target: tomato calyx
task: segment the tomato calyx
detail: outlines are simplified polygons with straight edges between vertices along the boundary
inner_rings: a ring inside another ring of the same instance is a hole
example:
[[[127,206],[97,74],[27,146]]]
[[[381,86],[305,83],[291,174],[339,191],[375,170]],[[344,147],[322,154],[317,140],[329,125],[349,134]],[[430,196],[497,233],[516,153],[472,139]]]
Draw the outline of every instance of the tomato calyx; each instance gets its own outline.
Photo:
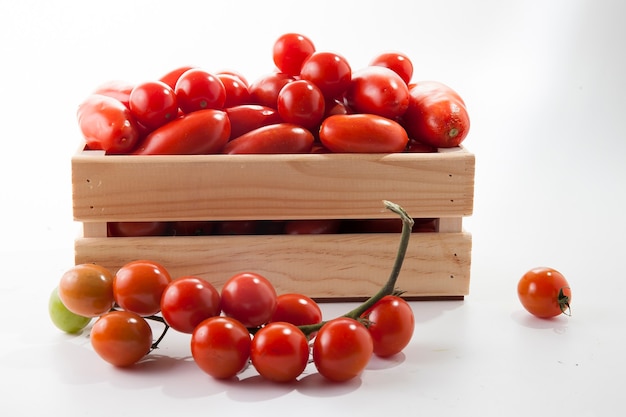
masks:
[[[565,287],[559,289],[557,300],[558,303],[562,313],[568,316],[571,316],[571,308],[569,303],[570,301],[570,297],[565,294],[564,291],[565,288],[569,289],[569,287]]]

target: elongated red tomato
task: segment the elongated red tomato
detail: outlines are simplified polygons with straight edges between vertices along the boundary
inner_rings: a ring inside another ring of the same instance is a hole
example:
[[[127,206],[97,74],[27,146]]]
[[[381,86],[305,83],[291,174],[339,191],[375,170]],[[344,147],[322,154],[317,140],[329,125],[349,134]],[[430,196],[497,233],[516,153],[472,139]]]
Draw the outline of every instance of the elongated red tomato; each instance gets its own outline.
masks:
[[[277,98],[280,91],[286,84],[295,80],[294,76],[282,73],[269,73],[257,79],[249,85],[248,89],[250,96],[250,100],[252,104],[257,104],[273,108],[277,108]]]
[[[440,148],[446,148],[455,147],[461,144],[468,134],[470,126],[470,119],[464,103],[458,94],[449,87],[438,82],[419,82],[409,87],[409,106],[403,117],[403,124],[411,138],[425,144]]]
[[[164,125],[150,133],[142,142],[134,154],[139,155],[165,155],[188,154],[212,154],[219,153],[230,137],[230,122],[225,112],[213,109],[195,111]]]
[[[225,109],[230,121],[231,127],[231,138],[236,138],[244,134],[263,126],[280,123],[282,120],[277,110],[267,106],[249,104],[230,107]]]
[[[130,153],[137,146],[140,137],[137,124],[129,109],[119,100],[108,95],[92,94],[85,99],[79,106],[77,113],[77,117],[79,128],[85,139],[88,148],[94,150],[102,150],[110,154],[123,154]]]
[[[399,123],[383,117],[371,114],[347,114],[330,116],[323,121],[319,131],[320,140],[324,146],[333,152],[353,153],[383,153],[402,152],[407,145],[409,139],[405,130]]]
[[[125,81],[119,80],[112,80],[99,85],[93,93],[107,96],[118,99],[121,102],[127,107],[129,108],[129,102],[130,94],[135,85]]]
[[[286,123],[280,123],[261,127],[232,140],[225,145],[223,149],[223,153],[228,154],[282,154],[309,153],[313,147],[314,137],[310,131],[294,124]]]

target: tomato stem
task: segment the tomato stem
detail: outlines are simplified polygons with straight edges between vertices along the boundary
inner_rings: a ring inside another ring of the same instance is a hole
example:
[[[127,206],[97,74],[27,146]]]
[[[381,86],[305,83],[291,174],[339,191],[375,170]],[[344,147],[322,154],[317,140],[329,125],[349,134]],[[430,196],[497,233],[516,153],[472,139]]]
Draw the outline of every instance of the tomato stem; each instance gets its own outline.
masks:
[[[560,288],[558,295],[558,303],[562,313],[568,316],[571,316],[571,310],[569,302],[571,298],[564,294],[564,288]]]
[[[345,314],[343,317],[358,319],[370,308],[385,296],[393,294],[396,291],[395,286],[401,270],[402,266],[408,247],[414,221],[400,205],[386,200],[382,200],[385,208],[399,215],[402,221],[402,229],[400,241],[396,256],[395,261],[387,281],[379,291],[359,306]],[[307,335],[317,331],[327,322],[326,321],[311,325],[298,326]]]

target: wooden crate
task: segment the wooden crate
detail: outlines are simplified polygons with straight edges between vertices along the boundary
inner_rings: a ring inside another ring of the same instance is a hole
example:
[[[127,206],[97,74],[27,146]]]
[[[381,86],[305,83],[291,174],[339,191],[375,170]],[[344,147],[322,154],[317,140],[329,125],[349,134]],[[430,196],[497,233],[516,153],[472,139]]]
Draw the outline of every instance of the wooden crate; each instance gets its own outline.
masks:
[[[240,271],[253,271],[263,274],[273,282],[279,293],[300,292],[320,300],[362,299],[376,292],[388,278],[401,235],[394,233],[373,233],[306,235],[186,236],[148,237],[107,237],[107,221],[122,221],[337,219],[393,218],[397,216],[383,208],[382,199],[400,204],[413,218],[437,218],[438,227],[435,233],[413,233],[398,284],[409,299],[462,298],[469,293],[471,254],[471,234],[463,230],[462,218],[472,214],[475,158],[466,148],[459,147],[433,153],[266,155],[137,156],[105,156],[102,152],[81,150],[72,157],[73,202],[74,219],[83,224],[83,235],[75,240],[75,263],[95,262],[115,270],[128,261],[141,258],[158,261],[165,265],[174,277],[191,274],[207,278],[219,289],[227,278]]]

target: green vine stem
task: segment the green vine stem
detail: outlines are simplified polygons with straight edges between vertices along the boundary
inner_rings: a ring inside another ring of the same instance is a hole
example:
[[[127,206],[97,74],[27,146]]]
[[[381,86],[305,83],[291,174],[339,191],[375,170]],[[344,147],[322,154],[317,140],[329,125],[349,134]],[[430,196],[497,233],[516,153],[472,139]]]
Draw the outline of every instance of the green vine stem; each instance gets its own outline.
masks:
[[[385,296],[395,293],[395,287],[408,247],[414,221],[400,205],[386,200],[382,200],[385,208],[399,215],[403,223],[401,237],[394,264],[389,277],[387,281],[379,291],[360,305],[343,316],[355,319],[359,319],[365,312]],[[327,321],[316,323],[318,324],[298,326],[307,336],[319,330]]]

